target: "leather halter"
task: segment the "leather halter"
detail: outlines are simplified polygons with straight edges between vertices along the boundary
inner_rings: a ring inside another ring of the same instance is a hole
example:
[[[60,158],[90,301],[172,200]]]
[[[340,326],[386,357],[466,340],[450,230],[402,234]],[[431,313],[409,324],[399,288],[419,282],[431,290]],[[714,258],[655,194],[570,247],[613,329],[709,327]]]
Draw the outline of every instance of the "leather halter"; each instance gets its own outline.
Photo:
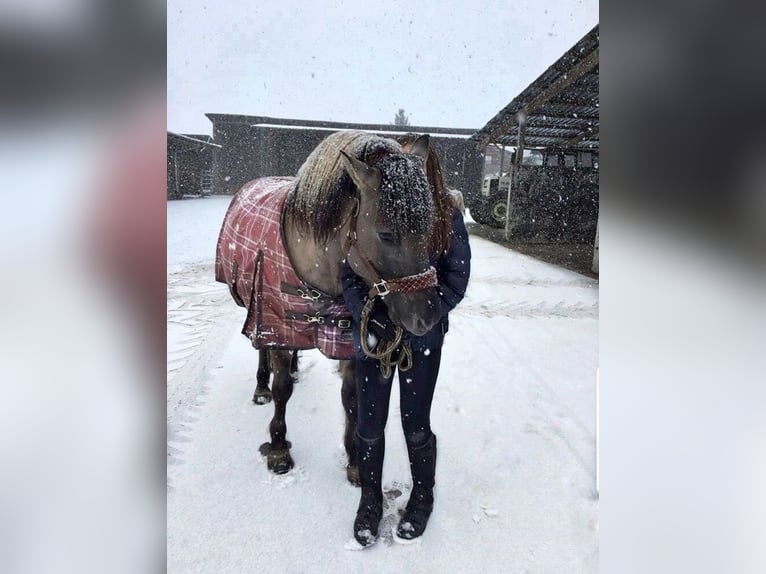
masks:
[[[369,259],[362,253],[357,243],[357,234],[356,230],[360,204],[359,198],[355,196],[356,206],[350,217],[350,226],[347,233],[348,245],[345,250],[347,257],[353,253],[366,269],[368,276],[373,278],[373,283],[368,292],[368,298],[384,297],[390,293],[410,293],[438,286],[437,272],[432,265],[425,271],[417,274],[391,279],[383,279]]]

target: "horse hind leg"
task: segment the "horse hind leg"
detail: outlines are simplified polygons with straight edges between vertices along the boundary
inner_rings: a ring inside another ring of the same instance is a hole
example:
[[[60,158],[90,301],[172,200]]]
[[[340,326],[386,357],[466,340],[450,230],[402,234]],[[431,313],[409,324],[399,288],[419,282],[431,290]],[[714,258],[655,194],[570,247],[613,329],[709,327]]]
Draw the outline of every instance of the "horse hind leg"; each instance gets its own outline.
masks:
[[[358,464],[358,449],[356,439],[357,417],[357,396],[355,376],[355,366],[354,361],[340,361],[339,368],[342,378],[341,396],[346,418],[344,437],[344,446],[347,454],[348,462],[346,469],[348,481],[356,486],[360,486]]]
[[[286,439],[287,428],[285,418],[287,404],[292,394],[294,382],[290,372],[291,353],[287,351],[270,351],[269,355],[270,365],[274,375],[272,391],[274,406],[274,414],[269,427],[271,442],[263,443],[260,447],[260,453],[267,457],[267,467],[276,474],[284,474],[294,467],[294,463],[289,450],[291,445]]]
[[[269,381],[271,373],[269,362],[268,350],[259,350],[258,368],[256,375],[256,386],[252,400],[256,404],[261,405],[266,404],[272,401],[272,393],[269,387]]]

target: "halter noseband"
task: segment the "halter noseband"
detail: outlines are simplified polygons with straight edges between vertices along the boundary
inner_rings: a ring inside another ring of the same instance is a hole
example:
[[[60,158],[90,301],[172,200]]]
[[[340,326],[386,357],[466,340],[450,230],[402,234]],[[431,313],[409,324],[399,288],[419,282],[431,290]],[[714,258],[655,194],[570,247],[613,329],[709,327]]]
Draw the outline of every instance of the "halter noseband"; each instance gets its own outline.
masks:
[[[437,274],[434,267],[430,265],[429,269],[419,274],[412,275],[390,280],[380,279],[372,284],[369,294],[371,296],[378,296],[383,297],[391,292],[400,293],[410,293],[438,286]],[[370,265],[370,269],[374,270],[368,260],[364,260]],[[357,252],[360,254],[357,247]]]

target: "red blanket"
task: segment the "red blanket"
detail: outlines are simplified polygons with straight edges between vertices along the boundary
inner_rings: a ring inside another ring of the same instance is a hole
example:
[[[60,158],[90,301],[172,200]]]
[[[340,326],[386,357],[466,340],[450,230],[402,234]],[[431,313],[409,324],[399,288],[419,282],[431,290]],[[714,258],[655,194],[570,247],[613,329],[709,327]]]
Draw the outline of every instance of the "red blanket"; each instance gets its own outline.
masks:
[[[353,345],[351,327],[351,316],[342,299],[322,295],[299,279],[290,262],[282,237],[281,216],[285,200],[293,185],[293,178],[274,177],[257,179],[246,184],[234,197],[227,211],[218,239],[216,254],[216,280],[227,284],[235,301],[247,309],[247,315],[242,331],[257,349],[306,349],[317,348],[326,356],[333,359],[353,359]]]

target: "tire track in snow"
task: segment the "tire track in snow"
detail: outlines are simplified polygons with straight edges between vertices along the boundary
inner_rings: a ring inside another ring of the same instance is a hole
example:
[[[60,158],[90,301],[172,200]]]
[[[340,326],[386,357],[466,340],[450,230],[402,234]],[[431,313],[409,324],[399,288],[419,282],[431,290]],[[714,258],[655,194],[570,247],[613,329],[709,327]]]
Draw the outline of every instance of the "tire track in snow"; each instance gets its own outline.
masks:
[[[212,265],[197,266],[168,275],[167,304],[168,341],[167,356],[167,454],[169,465],[183,463],[183,445],[191,442],[190,434],[205,393],[210,370],[218,367],[215,362],[236,332],[232,329],[241,315],[241,310],[234,305],[225,305],[230,295],[225,285],[215,282]]]
[[[535,386],[522,386],[522,392],[527,396],[529,405],[536,410],[539,416],[539,421],[533,420],[524,424],[524,432],[531,434],[542,434],[547,433],[557,438],[566,448],[589,478],[592,486],[588,496],[595,499],[595,454],[584,452],[581,445],[592,445],[595,451],[595,436],[565,402],[559,398],[555,392],[547,383],[533,361],[525,361],[523,357],[515,356],[512,346],[502,345],[505,337],[497,324],[490,324],[486,327],[495,332],[486,337],[486,343],[500,360],[514,364],[523,364],[525,373],[534,380]],[[588,461],[593,457],[593,462]]]
[[[584,495],[589,498],[595,498],[595,461],[593,452],[588,452],[591,446],[595,450],[595,436],[587,427],[572,409],[546,382],[535,362],[527,357],[519,356],[512,345],[508,343],[508,336],[499,322],[485,322],[477,323],[475,319],[468,319],[461,322],[461,327],[469,330],[468,338],[472,340],[481,340],[486,349],[496,359],[496,365],[511,365],[514,369],[518,368],[510,378],[510,382],[514,383],[520,394],[526,397],[526,402],[532,411],[521,423],[521,430],[527,434],[537,434],[559,443],[567,450],[588,478],[588,482],[592,485],[591,491]],[[508,371],[504,370],[504,378],[509,379]],[[457,314],[461,307],[457,307],[452,314]]]
[[[532,303],[525,301],[518,302],[496,301],[487,302],[471,301],[467,299],[452,312],[456,315],[479,315],[491,318],[495,317],[520,318],[570,318],[574,319],[589,318],[598,319],[598,303],[587,303],[583,302],[571,303],[560,301],[553,303],[545,301]]]
[[[549,278],[527,277],[510,277],[498,275],[483,276],[479,275],[472,275],[471,281],[484,283],[492,285],[500,285],[532,287],[560,287],[583,288],[597,288],[599,283],[595,280],[584,277],[580,278]]]

